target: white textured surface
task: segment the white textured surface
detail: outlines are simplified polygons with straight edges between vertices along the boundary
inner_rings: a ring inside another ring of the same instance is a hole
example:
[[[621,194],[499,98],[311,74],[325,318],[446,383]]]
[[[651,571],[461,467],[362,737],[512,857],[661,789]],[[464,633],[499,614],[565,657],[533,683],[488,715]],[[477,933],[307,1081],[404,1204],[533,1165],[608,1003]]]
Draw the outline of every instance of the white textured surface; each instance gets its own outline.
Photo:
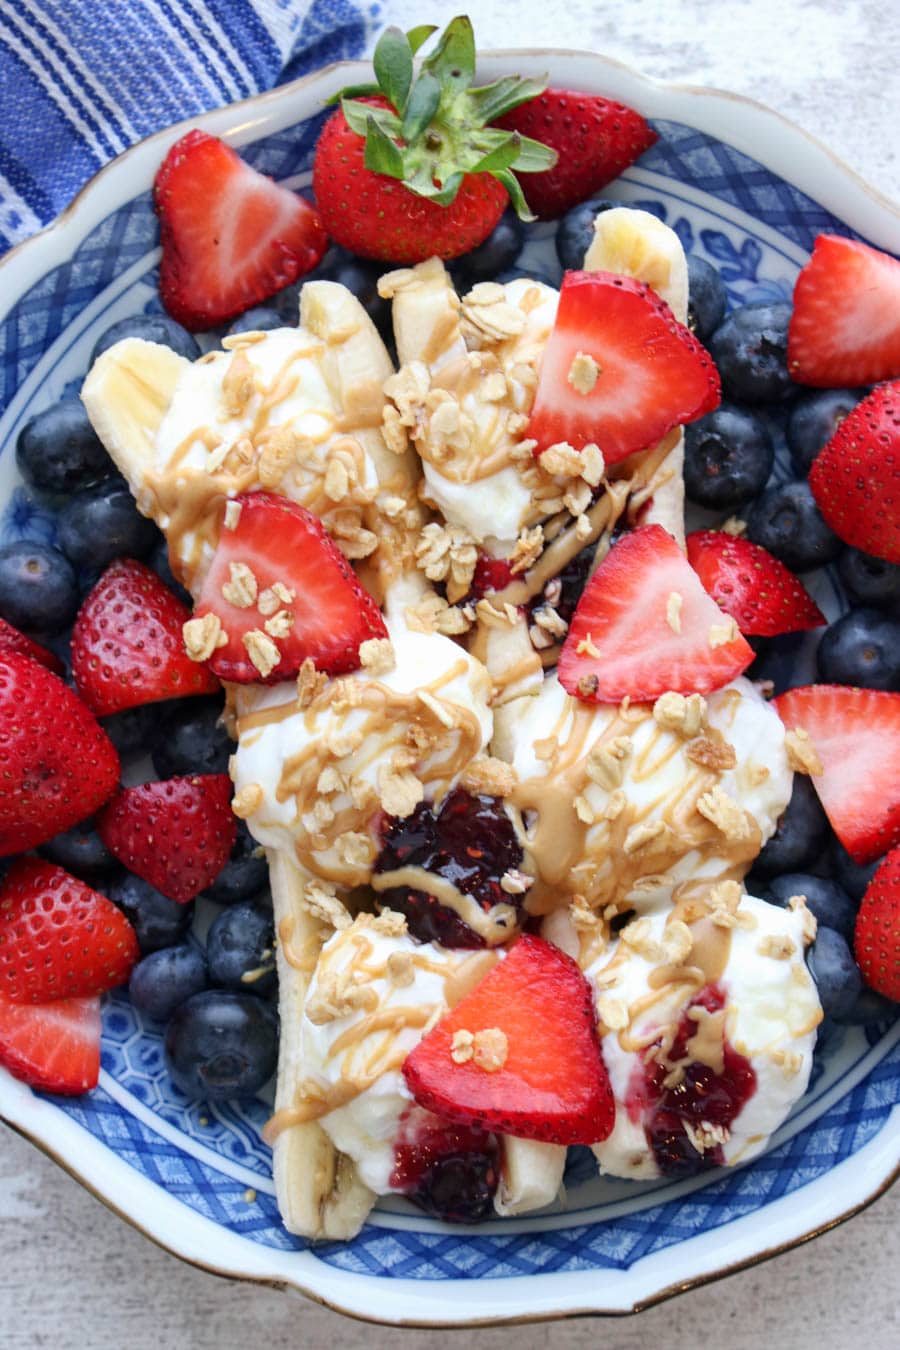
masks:
[[[37,1151],[0,1126],[0,1347],[4,1350],[122,1350],[241,1350],[249,1344],[274,1350],[340,1346],[344,1350],[379,1350],[398,1344],[396,1331],[357,1324],[295,1296],[218,1279],[184,1265],[123,1224]],[[900,30],[896,0],[655,0],[603,5],[587,0],[540,0],[524,18],[521,8],[495,4],[476,11],[480,40],[498,45],[547,45],[596,49],[659,78],[730,89],[765,101],[824,141],[875,187],[900,197],[900,165],[895,132],[900,122]],[[850,1342],[875,1350],[893,1350],[900,1342],[896,1271],[900,1187],[850,1223],[777,1259],[628,1319],[599,1325],[590,1320],[456,1334],[455,1345],[477,1344],[481,1350],[591,1350],[600,1341],[614,1350],[697,1350],[707,1343],[721,1350],[758,1350],[759,1345],[796,1350],[838,1350]],[[397,22],[440,21],[463,8],[456,3],[413,4],[403,0],[383,6]],[[404,1350],[437,1350],[451,1342],[446,1332],[409,1331],[403,1335]]]

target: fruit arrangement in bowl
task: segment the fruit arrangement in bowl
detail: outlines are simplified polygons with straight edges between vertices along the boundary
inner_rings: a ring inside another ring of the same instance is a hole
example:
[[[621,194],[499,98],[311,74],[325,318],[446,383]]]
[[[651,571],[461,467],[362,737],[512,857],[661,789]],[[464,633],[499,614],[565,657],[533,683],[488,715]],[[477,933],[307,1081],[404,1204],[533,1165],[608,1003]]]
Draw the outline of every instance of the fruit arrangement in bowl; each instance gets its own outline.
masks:
[[[15,541],[0,549],[1,679],[6,783],[0,838],[10,864],[0,890],[0,1060],[23,1081],[57,1094],[89,1091],[100,1072],[99,996],[128,981],[131,1004],[164,1041],[167,1070],[179,1093],[205,1105],[255,1097],[276,1076],[269,1124],[277,1199],[286,1230],[308,1239],[354,1239],[378,1196],[404,1198],[442,1222],[470,1224],[558,1207],[569,1148],[603,1176],[656,1183],[701,1179],[759,1156],[805,1093],[826,1028],[889,1024],[897,1001],[898,689],[898,262],[858,239],[823,231],[790,297],[735,303],[733,267],[716,268],[646,205],[622,205],[618,176],[656,143],[658,132],[630,107],[509,75],[475,88],[471,26],[456,19],[416,69],[429,30],[383,35],[372,81],[347,90],[320,130],[311,171],[316,203],[261,176],[220,139],[194,129],[173,144],[155,175],[161,309],[124,317],[98,336],[76,397],[40,408],[19,428],[16,457],[31,500],[57,507],[51,542]]]

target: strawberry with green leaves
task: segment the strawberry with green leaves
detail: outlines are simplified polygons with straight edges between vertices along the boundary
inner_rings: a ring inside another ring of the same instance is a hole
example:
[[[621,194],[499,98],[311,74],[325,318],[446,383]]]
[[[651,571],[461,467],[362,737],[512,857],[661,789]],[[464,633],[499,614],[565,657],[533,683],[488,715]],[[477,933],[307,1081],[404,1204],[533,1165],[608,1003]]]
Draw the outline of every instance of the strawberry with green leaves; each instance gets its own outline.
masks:
[[[416,74],[413,57],[436,29],[426,24],[406,34],[394,26],[384,31],[374,51],[375,82],[354,86],[337,94],[342,106],[325,125],[317,145],[313,171],[313,188],[325,230],[335,241],[358,255],[412,264],[434,255],[449,259],[473,249],[491,233],[509,201],[523,220],[532,218],[516,174],[536,174],[555,165],[556,152],[519,132],[490,125],[505,113],[542,93],[543,82],[509,75],[483,87],[473,87],[476,48],[470,19],[463,15],[452,20]]]

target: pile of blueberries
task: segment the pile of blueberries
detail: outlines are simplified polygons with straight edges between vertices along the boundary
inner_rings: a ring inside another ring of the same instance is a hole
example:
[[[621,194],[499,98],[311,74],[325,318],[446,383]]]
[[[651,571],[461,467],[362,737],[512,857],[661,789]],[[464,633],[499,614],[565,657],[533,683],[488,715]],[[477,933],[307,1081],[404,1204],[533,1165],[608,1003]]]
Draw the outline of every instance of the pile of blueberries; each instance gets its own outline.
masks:
[[[820,634],[812,670],[803,658],[809,635],[753,640],[758,655],[748,675],[771,682],[775,692],[810,680],[900,690],[900,568],[846,547],[823,522],[805,479],[812,462],[837,425],[867,390],[807,390],[792,384],[785,364],[789,302],[752,304],[727,312],[726,292],[716,268],[693,254],[689,257],[690,325],[710,350],[722,375],[722,406],[686,430],[686,496],[715,520],[736,512],[746,519],[748,536],[800,574],[833,562],[852,609]],[[119,866],[88,821],[42,847],[39,852],[102,891],[124,910],[135,928],[143,957],[131,975],[130,998],[146,1017],[166,1027],[166,1056],[175,1082],[192,1097],[218,1100],[254,1093],[273,1072],[277,1054],[273,925],[265,862],[241,821],[231,861],[200,899],[217,907],[203,947],[194,930],[194,905],[178,905]],[[67,658],[70,630],[82,599],[111,561],[122,556],[144,560],[189,603],[170,570],[165,542],[157,527],[137,513],[131,494],[96,437],[78,398],[68,398],[33,417],[17,437],[17,462],[30,494],[56,512],[56,546],[26,541],[0,546],[0,616]],[[860,1024],[890,1018],[896,1007],[864,988],[850,946],[856,909],[876,865],[857,867],[833,835],[808,779],[797,774],[792,800],[747,881],[751,892],[779,904],[802,892],[820,924],[809,959],[827,1015],[834,1021]],[[149,755],[157,776],[225,772],[232,745],[220,720],[221,698],[191,698],[131,710],[102,719],[126,766]],[[558,287],[563,269],[580,268],[596,213],[616,203],[593,198],[561,219],[555,237],[558,265],[517,267],[530,230],[508,212],[485,243],[449,266],[456,285],[463,292],[479,281],[529,276]],[[331,249],[312,276],[341,282],[356,294],[390,346],[390,308],[376,287],[387,266]],[[202,353],[193,336],[162,314],[144,314],[120,321],[101,336],[90,358],[128,335],[164,343],[190,360]],[[297,324],[299,285],[235,320],[229,333]],[[773,482],[776,448],[785,447],[797,476],[792,482]],[[574,568],[571,607],[587,569]]]

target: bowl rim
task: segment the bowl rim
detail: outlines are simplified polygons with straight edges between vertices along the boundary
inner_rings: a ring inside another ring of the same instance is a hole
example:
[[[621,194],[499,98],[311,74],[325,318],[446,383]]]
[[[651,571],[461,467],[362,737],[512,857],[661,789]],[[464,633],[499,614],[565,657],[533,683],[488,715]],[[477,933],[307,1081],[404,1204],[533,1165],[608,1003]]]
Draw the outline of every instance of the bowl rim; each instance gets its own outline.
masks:
[[[208,1272],[300,1292],[320,1304],[362,1320],[402,1326],[439,1328],[509,1325],[584,1315],[617,1316],[639,1311],[687,1290],[751,1267],[834,1228],[880,1198],[900,1175],[900,1108],[896,1108],[880,1134],[838,1167],[866,1155],[877,1164],[856,1168],[862,1183],[848,1207],[826,1202],[812,1228],[797,1226],[778,1244],[740,1254],[720,1265],[699,1260],[695,1272],[669,1283],[654,1279],[644,1297],[628,1296],[615,1306],[601,1306],[602,1296],[587,1299],[568,1293],[528,1299],[525,1311],[515,1312],[510,1299],[498,1300],[511,1308],[488,1316],[469,1302],[453,1320],[431,1315],[423,1305],[437,1288],[448,1296],[452,1287],[490,1285],[520,1294],[519,1281],[498,1279],[420,1284],[417,1298],[396,1289],[399,1282],[380,1279],[387,1305],[392,1286],[405,1315],[363,1305],[340,1288],[352,1275],[320,1264],[297,1274],[266,1273],[269,1249],[261,1249],[257,1269],[240,1268],[220,1255],[217,1265],[202,1257],[203,1246],[176,1233],[164,1233],[114,1199],[106,1170],[83,1162],[77,1123],[0,1070],[0,1118],[49,1156],[111,1210],[164,1249]],[[647,116],[682,121],[744,152],[815,200],[875,243],[900,253],[900,207],[867,182],[814,135],[756,99],[712,87],[657,79],[599,53],[563,48],[490,49],[479,56],[479,70],[493,78],[513,67],[537,74],[543,66],[575,72],[566,85],[604,93],[636,107]],[[8,282],[0,307],[1,320],[23,292],[77,249],[96,223],[149,186],[160,157],[187,129],[198,126],[238,146],[291,125],[301,114],[294,101],[318,93],[325,97],[369,68],[365,61],[338,61],[269,91],[175,123],[137,142],[98,171],[53,222],[0,258],[0,275]],[[882,1136],[896,1134],[896,1148]],[[328,1268],[335,1279],[318,1278]]]

